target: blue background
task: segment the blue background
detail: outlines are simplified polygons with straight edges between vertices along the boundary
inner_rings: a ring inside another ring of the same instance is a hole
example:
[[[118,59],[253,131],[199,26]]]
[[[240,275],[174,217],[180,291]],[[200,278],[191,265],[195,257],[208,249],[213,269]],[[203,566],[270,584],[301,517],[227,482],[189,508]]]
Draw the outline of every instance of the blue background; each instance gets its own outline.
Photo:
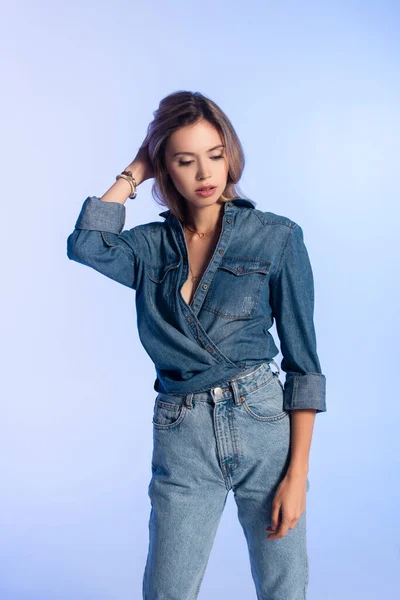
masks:
[[[14,2],[3,8],[0,42],[2,53],[2,265],[4,286],[2,297],[2,398],[0,408],[0,597],[5,600],[140,600],[148,537],[150,463],[155,371],[138,338],[133,292],[66,258],[66,241],[87,195],[103,195],[121,171],[134,157],[161,98],[176,90],[200,91],[214,100],[228,114],[243,144],[247,163],[240,187],[260,208],[288,216],[302,226],[315,277],[315,321],[321,365],[327,378],[327,412],[316,416],[311,452],[307,500],[310,573],[308,600],[393,600],[398,592],[399,544],[399,361],[399,195],[400,105],[399,3],[385,1],[277,2],[122,2]],[[233,497],[230,493],[199,595],[200,600],[255,598],[246,545]],[[137,200],[127,200],[126,228],[157,219],[163,209],[152,200],[150,180],[139,186]]]

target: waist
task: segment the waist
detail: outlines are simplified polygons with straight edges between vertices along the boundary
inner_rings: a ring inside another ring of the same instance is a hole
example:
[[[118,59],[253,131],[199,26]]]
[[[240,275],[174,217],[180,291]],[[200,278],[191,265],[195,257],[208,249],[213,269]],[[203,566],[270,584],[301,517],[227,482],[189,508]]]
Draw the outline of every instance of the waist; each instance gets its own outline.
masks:
[[[251,368],[245,373],[221,383],[206,390],[184,394],[167,393],[159,392],[156,399],[167,403],[180,405],[189,401],[213,403],[217,401],[223,401],[232,398],[234,395],[233,381],[239,395],[248,393],[254,390],[268,382],[275,375],[275,371],[271,370],[270,362],[265,362],[255,368]],[[280,371],[279,367],[275,361],[270,361],[276,365],[278,372]]]

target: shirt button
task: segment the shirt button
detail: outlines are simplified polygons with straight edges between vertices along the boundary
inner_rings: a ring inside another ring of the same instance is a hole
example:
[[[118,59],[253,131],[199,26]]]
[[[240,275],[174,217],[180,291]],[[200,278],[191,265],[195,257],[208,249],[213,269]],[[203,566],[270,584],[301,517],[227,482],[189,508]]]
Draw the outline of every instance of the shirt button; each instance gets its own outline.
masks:
[[[223,248],[222,250],[221,248],[219,251],[219,254],[223,254],[224,252]]]
[[[228,206],[231,207],[232,205],[232,203],[230,202],[228,202]]]
[[[243,267],[242,266],[238,266],[237,270],[239,271],[243,271]]]
[[[193,319],[190,317],[189,316],[187,320],[190,324],[191,323]]]
[[[231,223],[232,221],[232,219],[227,219],[227,223]]]
[[[202,287],[203,289],[207,289],[208,288],[208,284],[203,284]]]

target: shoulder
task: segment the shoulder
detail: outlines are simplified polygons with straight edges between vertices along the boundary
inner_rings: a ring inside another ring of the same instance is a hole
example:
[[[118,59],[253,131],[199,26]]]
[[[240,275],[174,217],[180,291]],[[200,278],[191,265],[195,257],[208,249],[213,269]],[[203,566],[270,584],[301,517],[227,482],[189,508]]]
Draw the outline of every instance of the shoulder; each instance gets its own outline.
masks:
[[[257,218],[261,221],[263,225],[267,226],[280,227],[285,230],[289,233],[288,229],[289,230],[294,230],[301,227],[300,225],[292,219],[287,216],[279,214],[269,211],[262,211],[258,209],[254,209],[250,212]]]
[[[144,234],[149,233],[160,232],[163,228],[164,230],[165,222],[157,221],[152,221],[154,222],[150,222],[137,225],[133,228],[134,231],[138,233],[142,233]]]
[[[132,236],[136,239],[139,244],[143,243],[146,244],[153,242],[151,241],[157,242],[161,237],[166,230],[165,223],[157,221],[136,225],[136,226],[129,230]]]
[[[176,251],[174,246],[171,242],[171,235],[166,222],[155,221],[137,225],[128,231],[139,253],[145,262],[153,266],[173,262],[176,257]]]

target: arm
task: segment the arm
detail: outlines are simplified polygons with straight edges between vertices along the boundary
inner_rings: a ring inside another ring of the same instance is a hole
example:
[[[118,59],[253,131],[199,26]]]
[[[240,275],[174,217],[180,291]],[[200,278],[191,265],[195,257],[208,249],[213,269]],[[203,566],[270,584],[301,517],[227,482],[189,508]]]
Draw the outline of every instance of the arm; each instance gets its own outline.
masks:
[[[314,409],[317,413],[326,411],[326,378],[322,373],[317,351],[316,335],[313,321],[314,305],[314,288],[313,275],[308,253],[304,242],[302,228],[295,223],[289,230],[274,279],[271,282],[271,301],[272,315],[275,320],[283,358],[281,364],[282,370],[286,372],[284,391],[284,409],[291,411],[298,409]]]
[[[309,468],[309,457],[316,411],[313,409],[299,409],[290,411],[291,425],[291,452],[290,463],[288,469],[288,473],[294,475],[307,476]]]
[[[86,198],[76,222],[74,231],[70,234],[67,240],[67,254],[68,258],[94,269],[108,277],[132,289],[136,289],[140,260],[140,255],[134,229],[122,231],[125,223],[126,213],[125,203],[131,191],[129,183],[125,179],[119,178],[101,198],[94,196]],[[134,165],[132,164],[127,168],[132,170],[138,185],[142,180],[141,170],[133,170]]]
[[[289,469],[291,473],[307,474],[311,442],[315,417],[317,413],[326,411],[326,379],[322,372],[317,352],[316,337],[313,319],[314,307],[314,286],[312,270],[301,227],[296,224],[289,231],[280,259],[276,275],[272,283],[271,296],[272,309],[280,341],[283,358],[281,366],[286,375],[284,390],[284,409],[291,413],[291,460]]]

